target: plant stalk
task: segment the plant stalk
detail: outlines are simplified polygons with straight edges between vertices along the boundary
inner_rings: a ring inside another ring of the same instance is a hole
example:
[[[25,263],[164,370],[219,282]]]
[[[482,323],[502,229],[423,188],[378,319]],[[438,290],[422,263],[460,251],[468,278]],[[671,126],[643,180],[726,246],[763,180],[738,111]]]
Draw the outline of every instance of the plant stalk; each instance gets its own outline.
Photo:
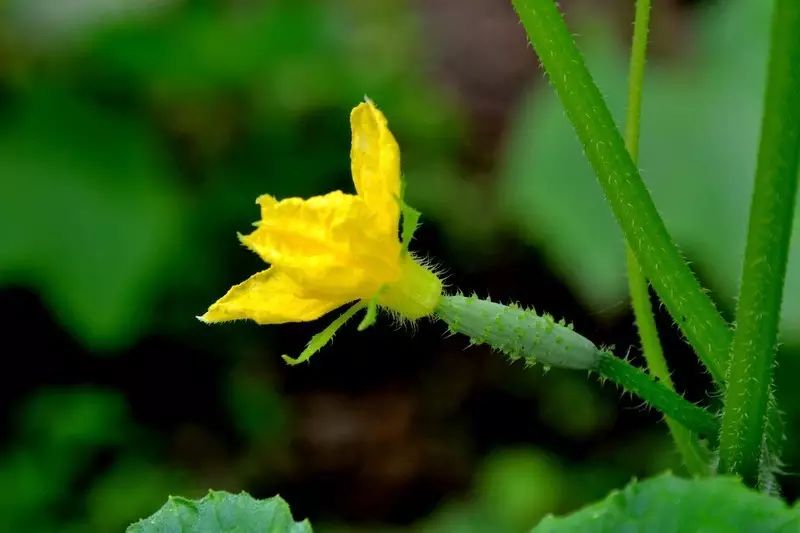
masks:
[[[604,351],[600,358],[596,370],[601,376],[614,382],[628,392],[640,397],[648,404],[697,434],[714,438],[719,427],[718,419],[708,411],[690,402],[660,382],[653,379],[642,370],[632,365],[625,360]]]
[[[720,436],[720,472],[738,474],[748,484],[755,484],[758,478],[770,399],[780,313],[796,195],[800,154],[800,3],[796,0],[776,0],[773,13],[770,52],[761,136],[750,214],[748,234],[736,315],[736,327],[733,337]]]
[[[648,287],[648,283],[630,246],[626,244],[626,259],[629,289],[633,311],[643,353],[649,372],[665,386],[675,390],[663,352],[656,325]],[[629,69],[627,110],[625,126],[625,145],[635,165],[638,161],[643,84],[646,60],[651,6],[651,0],[637,0],[636,5]],[[695,436],[683,426],[668,416],[665,421],[686,468],[692,475],[707,475],[709,471],[708,455]]]

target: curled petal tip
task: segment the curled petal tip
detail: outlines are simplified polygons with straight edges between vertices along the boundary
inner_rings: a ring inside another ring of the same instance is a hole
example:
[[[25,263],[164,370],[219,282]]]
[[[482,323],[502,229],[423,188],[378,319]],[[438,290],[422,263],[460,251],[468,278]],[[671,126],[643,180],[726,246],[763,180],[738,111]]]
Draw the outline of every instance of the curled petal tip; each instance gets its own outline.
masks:
[[[206,314],[196,316],[195,318],[201,322],[205,324],[209,324],[210,322],[206,317],[207,313],[204,313]]]
[[[267,194],[262,194],[256,198],[255,204],[264,206],[264,204],[271,205],[277,203],[278,201],[273,195]]]

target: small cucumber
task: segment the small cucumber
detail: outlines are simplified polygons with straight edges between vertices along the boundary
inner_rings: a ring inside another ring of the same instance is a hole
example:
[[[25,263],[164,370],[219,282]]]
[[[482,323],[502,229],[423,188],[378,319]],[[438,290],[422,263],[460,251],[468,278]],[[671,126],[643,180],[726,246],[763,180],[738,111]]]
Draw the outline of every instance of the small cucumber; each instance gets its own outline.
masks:
[[[486,344],[508,356],[512,360],[521,359],[530,364],[538,362],[546,366],[591,370],[597,368],[602,353],[593,343],[573,330],[568,324],[555,321],[549,314],[538,315],[532,310],[527,310],[515,305],[505,305],[478,298],[474,296],[452,295],[442,297],[435,314],[447,324],[450,332],[463,334],[469,337],[472,344]]]

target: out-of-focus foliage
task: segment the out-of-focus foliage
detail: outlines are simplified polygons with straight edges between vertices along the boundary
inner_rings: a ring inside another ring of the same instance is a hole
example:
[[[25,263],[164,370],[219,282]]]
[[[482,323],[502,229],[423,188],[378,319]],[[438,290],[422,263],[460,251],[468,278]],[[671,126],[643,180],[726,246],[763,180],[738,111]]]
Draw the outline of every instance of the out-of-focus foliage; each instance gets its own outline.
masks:
[[[489,457],[476,478],[475,501],[447,505],[433,519],[420,529],[430,531],[479,532],[486,531],[508,532],[523,530],[560,505],[568,488],[564,484],[568,482],[565,470],[557,461],[541,452],[529,449],[502,450]]]
[[[92,345],[107,346],[130,342],[151,321],[155,293],[166,285],[157,275],[170,263],[180,242],[181,199],[177,195],[162,151],[153,141],[153,135],[141,121],[55,89],[41,88],[22,94],[13,112],[7,114],[0,127],[0,213],[0,283],[27,283],[36,286],[64,323]]]
[[[169,493],[198,497],[211,487],[261,496],[282,492],[300,515],[375,531],[375,521],[452,531],[517,531],[529,529],[547,512],[566,513],[638,477],[677,467],[676,456],[656,418],[636,409],[637,404],[595,384],[582,375],[521,369],[441,336],[441,331],[421,322],[415,336],[387,327],[385,321],[361,334],[343,330],[334,346],[312,366],[288,370],[278,365],[280,350],[300,347],[318,325],[267,329],[243,323],[209,329],[193,319],[224,289],[260,267],[259,257],[241,251],[234,235],[258,218],[257,195],[308,196],[350,186],[347,113],[366,93],[384,110],[400,143],[410,203],[424,212],[418,251],[447,259],[451,283],[534,304],[585,325],[593,341],[634,343],[627,324],[602,323],[583,311],[532,254],[517,245],[515,232],[497,239],[497,205],[585,300],[599,307],[624,300],[624,268],[619,236],[559,108],[542,86],[516,121],[498,197],[491,168],[468,168],[483,145],[469,136],[456,101],[446,96],[429,68],[437,52],[420,33],[421,3],[365,0],[112,0],[0,0],[0,288],[4,360],[0,494],[0,530],[40,532],[117,531],[157,508]],[[738,274],[738,251],[728,241],[742,238],[760,102],[763,35],[748,30],[748,45],[731,53],[730,37],[747,11],[721,4],[699,28],[696,55],[690,50],[669,68],[653,61],[645,100],[642,167],[670,224],[716,290],[728,294]],[[609,96],[621,102],[625,54],[601,39],[589,58]],[[697,143],[710,145],[707,176],[692,175]],[[795,364],[781,365],[782,393],[789,393]],[[800,427],[796,401],[789,404],[789,429]],[[472,78],[481,81],[470,57],[457,57]],[[512,25],[494,31],[523,33],[507,5]]]
[[[686,480],[668,474],[641,482],[633,482],[621,491],[615,491],[604,500],[563,518],[548,517],[532,530],[537,533],[582,531],[596,533],[609,533],[621,531],[644,531],[662,533],[677,533],[687,531],[702,531],[706,532],[753,531],[775,532],[796,531],[800,526],[800,509],[787,507],[781,500],[745,487],[736,479],[722,477]]]
[[[149,464],[136,445],[141,440],[131,424],[123,398],[112,391],[88,390],[52,390],[31,398],[18,420],[15,438],[0,460],[0,494],[0,515],[7,531],[82,531],[87,530],[106,531],[118,528],[127,520],[150,511],[163,497],[157,496],[172,487],[180,487],[177,474],[162,465]],[[102,457],[113,458],[107,466],[107,471],[88,492],[79,490],[85,478],[97,468]]]
[[[697,53],[675,64],[653,60],[648,64],[643,100],[640,168],[670,231],[728,309],[738,288],[757,147],[765,76],[770,4],[735,1],[708,7],[698,19]],[[622,237],[560,106],[552,92],[542,85],[526,100],[515,123],[508,143],[501,202],[512,222],[537,246],[584,300],[597,310],[606,309],[624,298],[627,290]],[[611,43],[606,32],[594,27],[580,40],[592,73],[622,125],[626,92],[627,51]],[[800,341],[800,299],[789,297],[785,298],[782,328],[785,340]],[[786,295],[800,293],[800,246],[792,246],[786,286]],[[800,233],[800,217],[795,224],[795,243]],[[749,36],[747,47],[741,47],[741,34]]]
[[[235,494],[211,491],[208,495],[199,500],[190,500],[179,497],[170,497],[166,504],[150,517],[143,519],[127,528],[128,533],[188,532],[193,531],[214,532],[235,531],[239,533],[311,533],[312,529],[308,521],[296,522],[293,518],[288,504],[279,496],[258,500],[245,493]]]
[[[621,449],[619,457],[607,457],[595,463],[589,462],[579,465],[567,465],[553,455],[531,447],[501,449],[487,457],[476,474],[472,499],[447,503],[431,517],[418,525],[420,531],[445,531],[457,533],[477,533],[484,532],[509,533],[527,530],[548,514],[576,507],[605,495],[608,491],[625,483],[625,468],[619,468],[629,459]],[[652,440],[630,443],[634,448],[648,448],[648,464],[636,468],[644,475],[655,474],[663,470],[669,459],[663,462],[658,457],[659,442]]]
[[[281,434],[287,430],[287,407],[284,400],[270,382],[266,376],[249,374],[242,369],[230,376],[226,383],[228,406],[234,427],[242,436],[256,441],[265,439],[270,440],[281,439]]]

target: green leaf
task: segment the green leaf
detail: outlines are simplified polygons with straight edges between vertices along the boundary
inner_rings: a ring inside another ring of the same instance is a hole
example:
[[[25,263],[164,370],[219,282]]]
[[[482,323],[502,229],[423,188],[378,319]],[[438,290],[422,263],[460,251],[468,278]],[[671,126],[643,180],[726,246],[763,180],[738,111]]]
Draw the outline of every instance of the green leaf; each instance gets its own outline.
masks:
[[[800,526],[800,511],[796,508],[789,508],[780,500],[747,488],[734,478],[722,477],[687,480],[666,474],[641,482],[634,481],[621,491],[615,491],[604,500],[564,517],[546,517],[533,531],[537,533],[554,533],[571,531],[594,532],[645,531],[652,533],[667,533],[689,531],[703,531],[709,533],[735,531],[751,531],[770,532],[797,531]]]
[[[177,533],[202,532],[206,533],[221,532],[252,533],[311,533],[312,529],[308,521],[297,522],[293,519],[289,506],[279,495],[261,500],[255,499],[245,492],[234,494],[222,491],[209,491],[208,495],[199,500],[192,500],[180,497],[170,497],[165,505],[151,516],[131,525],[127,530],[128,533]]]

